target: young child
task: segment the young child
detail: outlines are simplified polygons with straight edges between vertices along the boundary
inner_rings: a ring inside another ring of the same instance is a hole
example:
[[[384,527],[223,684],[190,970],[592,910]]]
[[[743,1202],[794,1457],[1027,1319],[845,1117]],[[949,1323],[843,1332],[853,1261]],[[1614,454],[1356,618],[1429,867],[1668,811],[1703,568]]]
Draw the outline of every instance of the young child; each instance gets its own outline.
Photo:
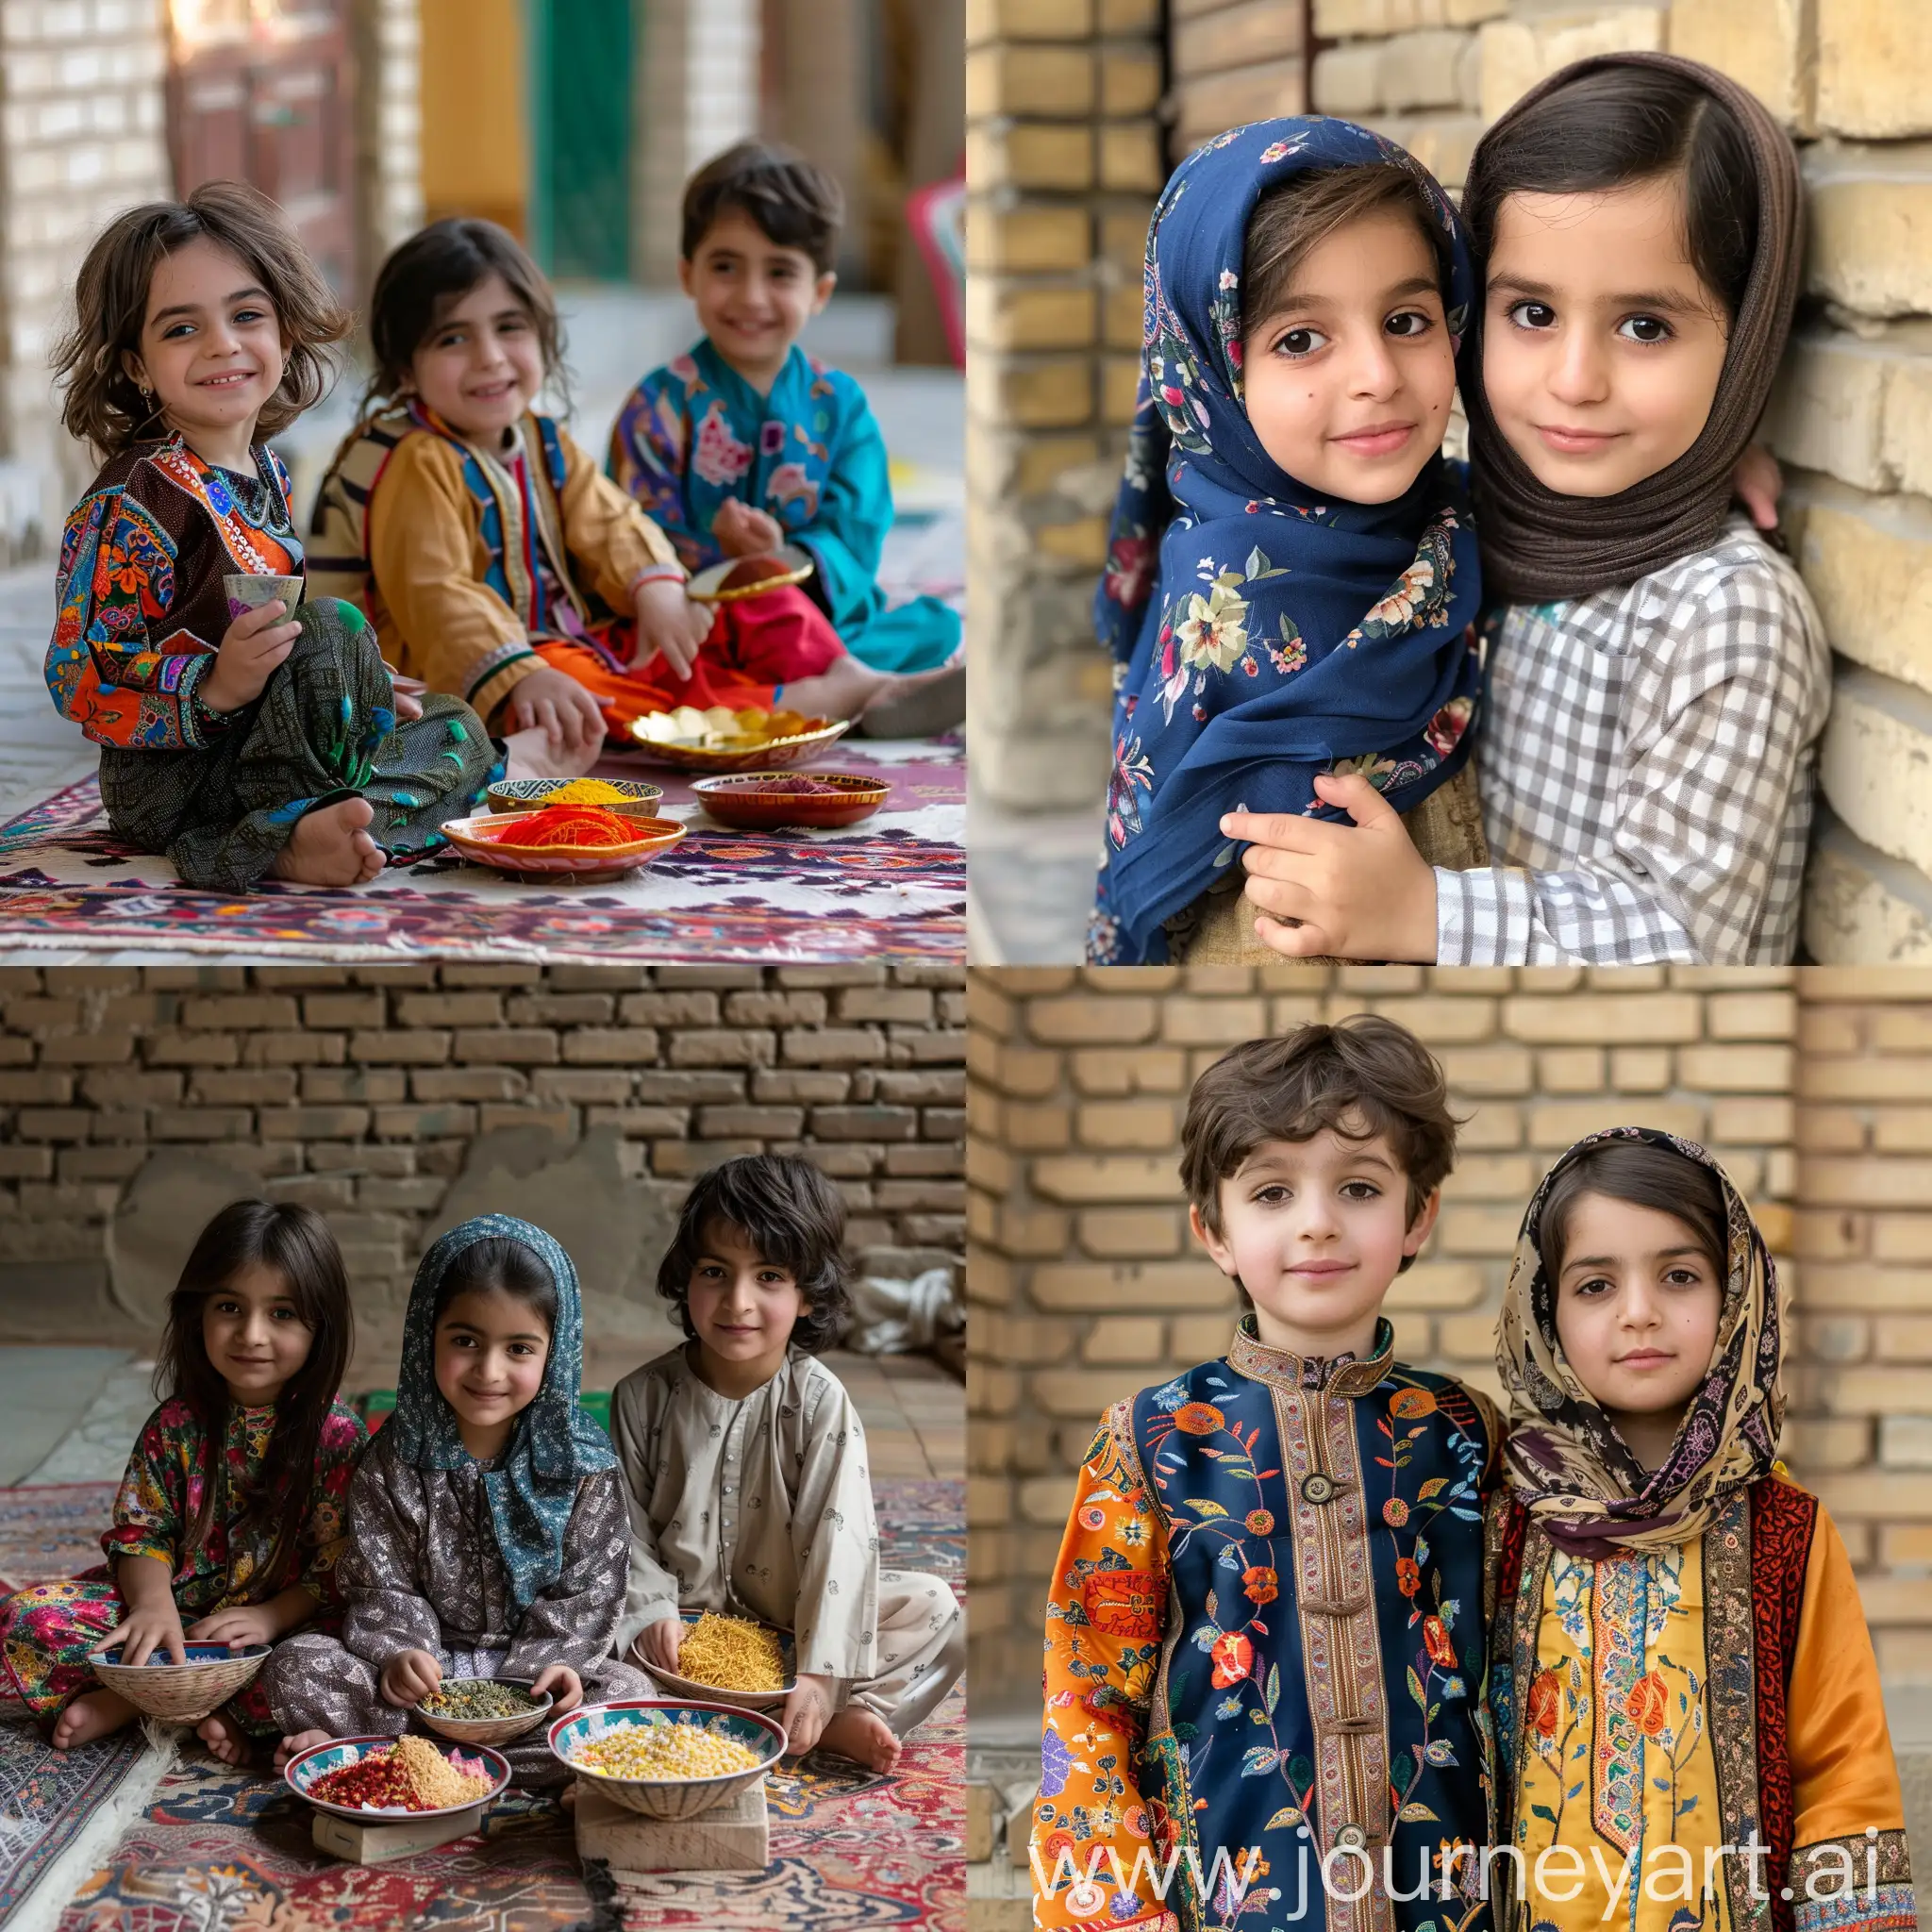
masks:
[[[606,477],[556,420],[535,410],[540,392],[561,371],[561,339],[553,291],[508,233],[489,221],[447,219],[427,226],[391,254],[373,290],[370,331],[376,366],[361,421],[338,452],[321,487],[312,529],[311,583],[364,608],[393,660],[435,690],[458,693],[502,728],[544,728],[560,750],[593,753],[634,717],[684,705],[791,708],[845,717],[880,693],[891,681],[848,658],[834,635],[712,633],[712,611],[685,596],[686,573],[666,535]]]
[[[1702,1147],[1634,1126],[1594,1134],[1567,1152],[1540,1185],[1524,1218],[1498,1331],[1497,1362],[1511,1402],[1506,1484],[1488,1504],[1491,1678],[1507,1837],[1519,1858],[1498,1858],[1496,1924],[1576,1932],[1610,1920],[1644,1932],[1682,1925],[1907,1932],[1916,1924],[1899,1786],[1875,1662],[1846,1550],[1825,1509],[1774,1461],[1783,1413],[1780,1311],[1773,1266],[1745,1203]]]
[[[582,1341],[579,1287],[569,1255],[544,1231],[512,1217],[488,1214],[443,1234],[423,1258],[408,1306],[396,1408],[366,1454],[349,1494],[351,1545],[341,1567],[347,1607],[340,1641],[318,1633],[277,1650],[262,1674],[267,1699],[284,1735],[277,1761],[329,1736],[404,1733],[413,1708],[447,1677],[522,1677],[554,1697],[553,1715],[578,1704],[656,1694],[648,1677],[607,1656],[623,1600],[627,1550],[623,1487],[608,1438],[579,1406]],[[522,1785],[561,1782],[565,1776],[539,1732],[501,1747]]]
[[[216,181],[177,203],[148,204],[117,216],[90,249],[76,286],[77,324],[56,351],[66,428],[105,458],[102,470],[66,524],[57,583],[58,613],[45,670],[55,706],[101,745],[101,796],[115,834],[144,850],[166,854],[190,887],[235,893],[268,876],[329,887],[365,883],[390,857],[409,858],[442,842],[440,824],[469,811],[505,764],[467,706],[398,695],[360,614],[327,599],[268,603],[231,618],[225,575],[303,575],[303,549],[291,525],[289,476],[265,441],[320,398],[329,374],[324,353],[349,326],[279,209],[248,187]]]
[[[1441,1069],[1410,1033],[1389,1020],[1361,1016],[1235,1047],[1195,1080],[1185,1118],[1181,1166],[1192,1229],[1246,1307],[1227,1354],[1114,1406],[1104,1418],[1081,1469],[1047,1608],[1042,1777],[1032,1833],[1037,1922],[1043,1926],[1197,1928],[1242,1922],[1489,1931],[1473,1864],[1437,1865],[1437,1846],[1488,1843],[1493,1805],[1482,1676],[1480,1492],[1493,1466],[1501,1430],[1491,1404],[1450,1378],[1396,1362],[1383,1299],[1432,1231],[1456,1138]],[[1318,1889],[1325,1869],[1352,1906]]]
[[[1456,382],[1456,345],[1475,289],[1460,221],[1429,175],[1393,143],[1342,121],[1291,118],[1234,129],[1194,151],[1171,178],[1148,231],[1146,335],[1141,391],[1095,619],[1117,661],[1113,773],[1090,958],[1102,964],[1257,958],[1220,818],[1238,808],[1290,815],[1329,812],[1330,770],[1359,771],[1397,812],[1427,808],[1420,833],[1450,863],[1476,860],[1473,784],[1464,774],[1480,675],[1473,628],[1480,590],[1474,536],[1457,473],[1440,454]]]
[[[1457,868],[1415,845],[1358,778],[1324,788],[1357,822],[1338,828],[1234,815],[1228,836],[1250,841],[1248,899],[1302,925],[1263,922],[1259,935],[1275,952],[1457,964],[1701,962],[1774,965],[1793,957],[1819,738],[1828,706],[1829,654],[1812,602],[1791,564],[1730,507],[1734,473],[1772,390],[1800,279],[1798,172],[1791,142],[1749,90],[1699,64],[1665,55],[1617,54],[1577,62],[1530,92],[1486,133],[1474,157],[1462,208],[1488,275],[1475,354],[1481,381],[1464,381],[1486,586],[1507,601],[1491,641],[1481,803],[1493,865]]]
[[[794,1633],[796,1685],[781,1710],[792,1753],[822,1747],[884,1773],[898,1760],[903,1737],[939,1706],[964,1668],[964,1634],[954,1593],[938,1575],[881,1569],[861,1421],[842,1385],[813,1355],[835,1341],[847,1308],[843,1206],[832,1183],[808,1160],[760,1155],[730,1160],[698,1177],[658,1273],[658,1291],[675,1305],[690,1341],[627,1374],[612,1392],[612,1432],[630,1494],[630,1578],[618,1646],[644,1666],[675,1669],[684,1610],[730,1613]]]
[[[119,1730],[136,1717],[136,1707],[96,1681],[87,1658],[114,1641],[130,1665],[161,1652],[181,1662],[186,1641],[241,1647],[272,1642],[339,1607],[337,1563],[345,1542],[344,1502],[365,1433],[360,1420],[336,1397],[351,1349],[352,1315],[342,1257],[322,1216],[304,1207],[243,1200],[221,1210],[199,1235],[170,1299],[154,1380],[162,1400],[138,1437],[102,1544],[108,1562],[72,1580],[39,1584],[13,1594],[0,1610],[0,1656],[20,1697],[48,1730],[55,1749],[65,1750]],[[198,1734],[223,1761],[238,1764],[275,1729],[259,1679],[199,1724]]]
[[[720,620],[742,630],[835,634],[861,662],[882,671],[917,672],[950,664],[961,648],[960,616],[930,595],[889,608],[876,578],[884,541],[894,517],[885,442],[861,387],[846,374],[822,367],[796,345],[800,331],[829,301],[843,204],[837,181],[791,152],[747,141],[716,157],[691,178],[684,194],[679,277],[705,334],[691,352],[644,376],[626,402],[611,433],[608,472],[664,526],[691,570],[794,544],[810,555],[816,571],[805,584],[723,608]],[[919,701],[928,708],[944,695],[934,690]]]

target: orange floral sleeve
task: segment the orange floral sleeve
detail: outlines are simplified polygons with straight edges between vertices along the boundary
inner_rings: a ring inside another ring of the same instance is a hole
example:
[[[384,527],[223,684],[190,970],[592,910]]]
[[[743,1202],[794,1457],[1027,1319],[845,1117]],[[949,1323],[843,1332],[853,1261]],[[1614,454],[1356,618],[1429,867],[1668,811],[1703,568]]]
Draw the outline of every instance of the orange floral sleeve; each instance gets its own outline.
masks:
[[[1136,1865],[1140,1853],[1153,1860],[1151,1814],[1137,1783],[1136,1757],[1146,1733],[1169,1600],[1169,1565],[1164,1521],[1143,1481],[1131,1435],[1131,1405],[1123,1402],[1104,1419],[1080,1471],[1047,1607],[1041,1777],[1030,1835],[1036,1924],[1041,1928],[1107,1927],[1108,1932],[1171,1932],[1176,1922],[1146,1881],[1150,1864]]]

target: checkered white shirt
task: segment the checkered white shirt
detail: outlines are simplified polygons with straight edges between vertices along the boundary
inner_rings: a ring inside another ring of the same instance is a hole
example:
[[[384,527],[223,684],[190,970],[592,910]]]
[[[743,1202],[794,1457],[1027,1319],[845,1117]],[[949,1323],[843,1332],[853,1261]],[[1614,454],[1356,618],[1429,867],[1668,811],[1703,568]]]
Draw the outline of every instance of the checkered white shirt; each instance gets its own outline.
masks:
[[[1498,864],[1481,871],[1437,870],[1440,963],[1789,963],[1795,948],[1819,738],[1830,700],[1830,654],[1818,615],[1795,569],[1742,519],[1734,520],[1714,548],[1677,559],[1634,583],[1558,605],[1510,605],[1491,645],[1490,701],[1477,757],[1486,839]]]

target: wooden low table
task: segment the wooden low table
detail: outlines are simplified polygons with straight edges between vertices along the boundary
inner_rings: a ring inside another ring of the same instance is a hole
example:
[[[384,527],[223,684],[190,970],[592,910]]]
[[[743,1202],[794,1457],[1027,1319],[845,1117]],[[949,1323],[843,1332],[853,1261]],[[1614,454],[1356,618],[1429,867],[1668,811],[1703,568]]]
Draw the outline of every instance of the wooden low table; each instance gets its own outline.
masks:
[[[691,1819],[675,1821],[651,1819],[630,1810],[582,1780],[577,1781],[575,1807],[576,1846],[580,1859],[603,1859],[620,1882],[628,1874],[686,1871],[762,1871],[769,1862],[769,1829],[764,1780],[762,1776],[738,1795]]]
[[[354,1821],[316,1809],[313,1814],[312,1840],[318,1849],[354,1863],[369,1865],[418,1855],[484,1830],[488,1807],[480,1806],[452,1816],[421,1820]]]

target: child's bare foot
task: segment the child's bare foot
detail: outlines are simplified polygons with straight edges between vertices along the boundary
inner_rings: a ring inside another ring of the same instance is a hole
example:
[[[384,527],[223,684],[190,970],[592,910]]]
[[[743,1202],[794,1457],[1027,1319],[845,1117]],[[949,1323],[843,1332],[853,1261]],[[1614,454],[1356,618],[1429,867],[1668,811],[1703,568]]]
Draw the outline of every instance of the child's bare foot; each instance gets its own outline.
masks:
[[[310,1729],[283,1737],[275,1750],[274,1757],[274,1769],[278,1772],[284,1769],[291,1758],[310,1748],[329,1741],[329,1733],[321,1729]]]
[[[898,680],[894,675],[874,669],[848,653],[836,659],[824,673],[784,684],[777,702],[785,708],[812,715],[841,719],[857,717]]]
[[[505,741],[508,754],[507,775],[510,778],[571,778],[588,774],[602,754],[604,744],[593,737],[583,741],[574,749],[560,741],[554,742],[540,725],[510,734]]]
[[[821,675],[784,685],[778,701],[786,708],[814,715],[864,720],[873,736],[929,736],[957,723],[963,714],[963,671],[957,665],[916,674],[891,674],[875,670],[847,654]],[[901,721],[891,718],[893,712],[904,714]]]
[[[293,882],[330,887],[351,887],[370,881],[384,868],[385,858],[367,830],[375,813],[366,800],[356,796],[308,813],[298,821],[288,842],[271,869],[275,876]]]
[[[218,1760],[230,1765],[244,1764],[253,1754],[253,1744],[245,1732],[231,1719],[218,1711],[204,1719],[196,1728],[196,1734]]]
[[[874,1773],[888,1773],[894,1767],[901,1752],[901,1741],[881,1717],[864,1707],[849,1704],[828,1721],[819,1740],[817,1748],[856,1761]]]
[[[51,1740],[54,1749],[64,1751],[113,1733],[127,1724],[137,1714],[137,1707],[111,1690],[102,1688],[78,1695],[58,1714]]]

